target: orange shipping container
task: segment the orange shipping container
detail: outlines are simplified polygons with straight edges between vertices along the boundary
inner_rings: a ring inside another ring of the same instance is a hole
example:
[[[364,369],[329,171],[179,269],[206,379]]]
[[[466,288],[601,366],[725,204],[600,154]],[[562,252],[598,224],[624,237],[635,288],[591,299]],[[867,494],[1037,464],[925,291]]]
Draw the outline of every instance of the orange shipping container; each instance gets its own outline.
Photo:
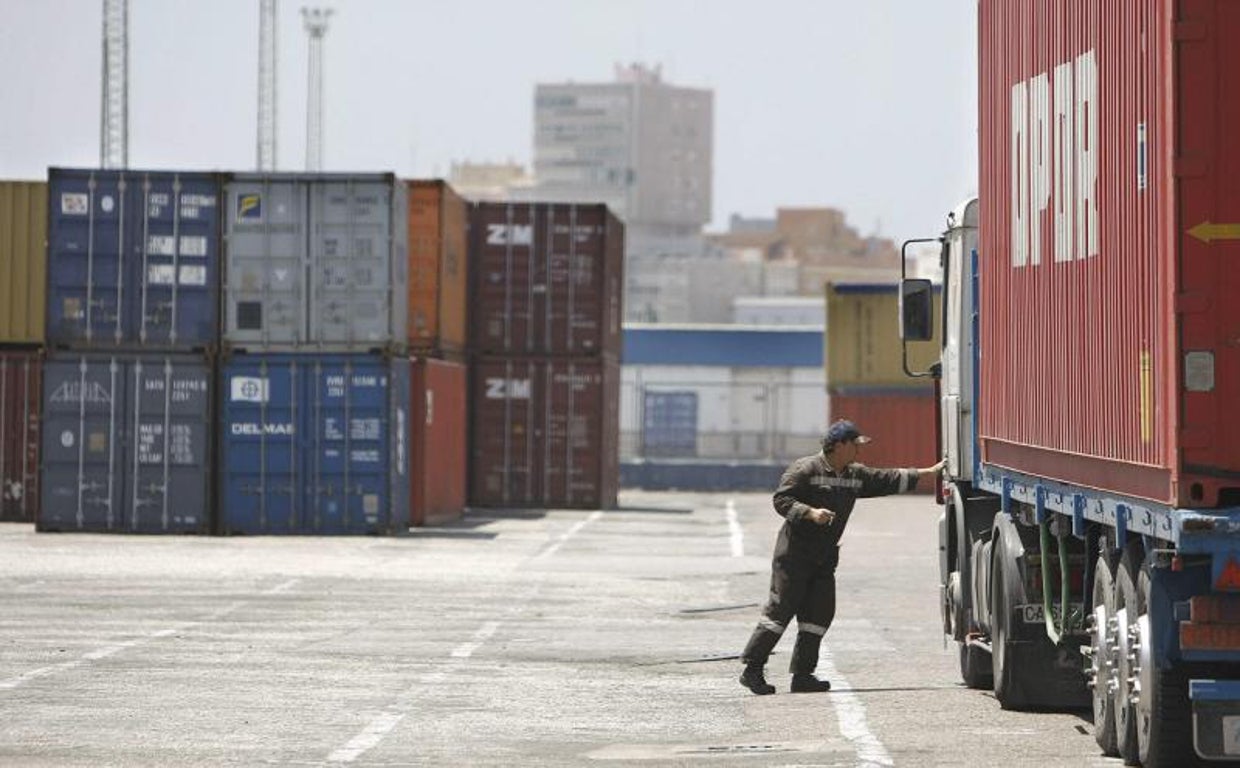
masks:
[[[409,345],[411,350],[440,354],[464,352],[467,335],[467,210],[465,201],[443,180],[417,180],[408,182],[409,272],[408,277]]]
[[[868,466],[885,468],[924,467],[937,462],[938,442],[936,432],[936,402],[933,388],[923,386],[917,389],[865,387],[830,389],[828,409],[830,421],[845,418],[853,421],[872,441],[861,449],[860,461]],[[920,492],[934,491],[934,479],[923,475],[917,487]]]
[[[465,506],[467,446],[467,367],[463,364],[428,358],[413,357],[411,394],[412,398],[411,467],[410,526],[440,523],[459,518]]]

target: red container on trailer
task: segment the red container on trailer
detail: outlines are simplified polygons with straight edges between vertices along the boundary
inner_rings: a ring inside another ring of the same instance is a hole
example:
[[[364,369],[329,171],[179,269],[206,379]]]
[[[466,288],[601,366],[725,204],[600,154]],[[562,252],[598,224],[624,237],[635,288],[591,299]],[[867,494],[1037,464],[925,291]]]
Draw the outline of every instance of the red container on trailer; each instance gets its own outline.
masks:
[[[41,353],[37,350],[0,350],[0,521],[35,522],[39,507],[39,465],[41,390]]]
[[[472,282],[470,351],[490,355],[620,356],[624,245],[624,226],[603,204],[479,203],[472,206],[470,217],[470,278]]]
[[[1218,96],[1240,91],[1240,5],[1212,0],[1176,4],[1168,0],[983,0],[979,5],[981,376],[979,429],[983,462],[1061,481],[1177,506],[1208,507],[1240,503],[1240,431],[1230,425],[1240,393],[1240,206],[1239,100]]]
[[[412,405],[410,409],[412,420],[410,457],[411,469],[410,526],[441,523],[460,517],[465,504],[467,477],[467,367],[463,363],[415,356],[412,360]]]
[[[937,436],[935,432],[935,412],[937,407],[933,387],[905,388],[869,387],[830,388],[828,405],[829,421],[848,419],[873,440],[861,449],[859,461],[868,466],[879,468],[915,468],[933,465],[938,459]],[[922,476],[916,489],[923,492],[934,492],[936,477]]]
[[[618,440],[619,364],[614,358],[543,358],[479,358],[471,362],[471,506],[505,507],[612,508],[616,507],[619,476]]]

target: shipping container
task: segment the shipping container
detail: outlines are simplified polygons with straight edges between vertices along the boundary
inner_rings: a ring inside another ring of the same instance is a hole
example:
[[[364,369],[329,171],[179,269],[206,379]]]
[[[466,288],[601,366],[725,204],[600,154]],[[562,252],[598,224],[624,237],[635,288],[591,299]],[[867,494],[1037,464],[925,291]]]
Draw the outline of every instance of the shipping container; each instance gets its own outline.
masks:
[[[898,286],[894,284],[828,284],[826,288],[826,375],[828,385],[842,387],[869,386],[899,387],[904,386],[917,387],[920,383],[909,378],[904,372],[898,313]],[[941,295],[936,287],[933,306],[935,337],[929,342],[911,342],[907,345],[910,371],[926,370],[939,357],[941,332]]]
[[[980,6],[980,216],[981,386],[979,430],[984,463],[1174,506],[1207,507],[1240,504],[1240,431],[1230,426],[1240,391],[1240,301],[1240,238],[1240,188],[1235,185],[1240,159],[1231,104],[1219,98],[1240,88],[1240,65],[1225,33],[1240,23],[1234,3],[1204,2],[1186,5],[1150,0],[1079,3],[1068,0],[1042,0],[1026,3],[984,3]]]
[[[0,181],[0,344],[17,344],[40,345],[45,341],[47,237],[48,196],[46,182]]]
[[[81,354],[53,352],[44,363],[40,530],[151,533],[209,533],[213,496],[211,483],[214,436],[212,367],[203,356],[139,353]]]
[[[220,530],[223,534],[388,534],[405,530],[409,520],[409,481],[408,472],[410,380],[410,360],[379,355],[314,355],[256,354],[231,356],[222,366],[221,387]]]
[[[407,344],[407,210],[405,185],[389,174],[233,174],[225,181],[225,274],[223,287],[225,311],[224,338],[228,348],[253,351],[362,352],[403,350]]]
[[[470,210],[470,267],[472,286],[470,351],[484,355],[579,356],[620,356],[624,250],[624,228],[617,218],[603,205],[475,203]]]
[[[409,268],[408,272],[409,346],[411,350],[431,353],[463,355],[467,342],[468,275],[467,242],[468,214],[467,204],[445,181],[419,181],[408,182]]]
[[[415,357],[412,361],[412,419],[410,461],[410,525],[415,526],[440,523],[461,517],[466,502],[468,448],[468,403],[467,368],[466,364],[425,357]]]
[[[38,481],[41,396],[41,353],[37,350],[0,350],[0,521],[34,522],[39,508],[39,485]]]
[[[832,388],[829,393],[829,420],[850,419],[872,441],[861,448],[858,461],[868,466],[880,468],[914,468],[931,466],[939,459],[937,434],[935,430],[937,405],[934,388],[922,384],[915,388],[858,387]],[[934,492],[935,476],[925,475],[920,478],[917,489],[923,492]]]
[[[215,346],[219,340],[220,177],[216,174],[157,171],[119,171],[51,168],[49,172],[47,336],[49,347],[107,351],[120,348],[153,351],[204,350]]]
[[[471,363],[471,506],[512,507],[613,508],[616,504],[618,481],[618,426],[619,364],[612,358],[478,358]]]

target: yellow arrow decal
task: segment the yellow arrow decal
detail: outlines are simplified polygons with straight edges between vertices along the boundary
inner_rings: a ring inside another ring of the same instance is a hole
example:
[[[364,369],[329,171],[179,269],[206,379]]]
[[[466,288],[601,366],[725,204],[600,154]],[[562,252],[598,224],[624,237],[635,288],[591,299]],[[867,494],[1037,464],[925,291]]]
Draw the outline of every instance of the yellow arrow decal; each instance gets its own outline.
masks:
[[[1214,240],[1231,239],[1240,239],[1240,224],[1216,224],[1206,221],[1188,230],[1190,235],[1204,242],[1209,243]]]

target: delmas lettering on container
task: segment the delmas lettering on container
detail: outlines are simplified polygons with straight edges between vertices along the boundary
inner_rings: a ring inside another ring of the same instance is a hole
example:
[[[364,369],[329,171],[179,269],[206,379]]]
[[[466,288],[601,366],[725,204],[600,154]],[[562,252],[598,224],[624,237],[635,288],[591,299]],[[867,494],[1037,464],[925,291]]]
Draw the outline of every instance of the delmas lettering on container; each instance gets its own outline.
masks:
[[[1098,71],[1094,49],[1011,87],[1011,255],[1013,267],[1039,266],[1043,261],[1043,215],[1050,206],[1053,212],[1053,254],[1055,263],[1086,259],[1099,254],[1097,182],[1099,157],[1099,115]],[[1144,125],[1138,127],[1139,136],[1144,136]]]
[[[294,434],[294,426],[290,423],[270,423],[266,424],[250,423],[232,423],[231,428],[231,434],[239,436],[256,436],[273,435],[290,436]]]

